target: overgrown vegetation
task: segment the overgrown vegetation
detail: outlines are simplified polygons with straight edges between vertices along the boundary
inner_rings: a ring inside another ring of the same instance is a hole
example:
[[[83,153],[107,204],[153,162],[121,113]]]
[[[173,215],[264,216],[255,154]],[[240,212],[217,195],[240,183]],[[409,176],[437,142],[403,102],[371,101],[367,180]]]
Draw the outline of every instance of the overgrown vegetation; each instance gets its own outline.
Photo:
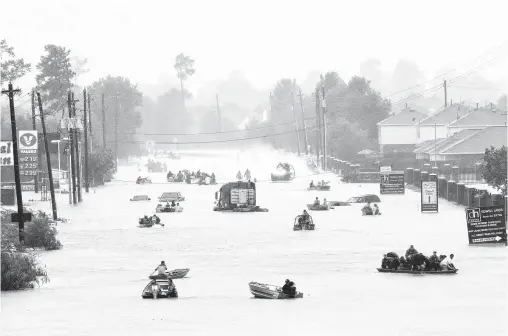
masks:
[[[22,247],[19,242],[18,227],[17,223],[11,223],[10,217],[13,211],[7,210],[2,210],[1,217],[1,291],[33,288],[33,284],[40,284],[49,281],[47,274],[44,267],[40,265],[36,254],[32,251],[27,250],[27,248],[37,249],[54,250],[62,248],[62,244],[57,237],[58,232],[52,223],[50,217],[41,211],[33,213],[31,222],[25,223],[25,243]]]
[[[500,148],[496,148],[492,146],[490,148],[486,148],[484,156],[484,162],[482,172],[482,174],[487,183],[501,192],[505,197],[507,194],[507,147],[503,146]]]

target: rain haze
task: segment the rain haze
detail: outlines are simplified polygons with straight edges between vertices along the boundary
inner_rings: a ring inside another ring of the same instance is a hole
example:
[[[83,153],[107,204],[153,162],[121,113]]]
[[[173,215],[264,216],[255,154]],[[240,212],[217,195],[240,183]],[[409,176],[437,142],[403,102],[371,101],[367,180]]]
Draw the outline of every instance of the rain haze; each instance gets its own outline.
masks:
[[[1,335],[9,335],[207,335],[411,335],[507,335],[508,293],[507,240],[507,144],[508,42],[505,1],[318,1],[102,1],[26,0],[0,3],[1,121]]]

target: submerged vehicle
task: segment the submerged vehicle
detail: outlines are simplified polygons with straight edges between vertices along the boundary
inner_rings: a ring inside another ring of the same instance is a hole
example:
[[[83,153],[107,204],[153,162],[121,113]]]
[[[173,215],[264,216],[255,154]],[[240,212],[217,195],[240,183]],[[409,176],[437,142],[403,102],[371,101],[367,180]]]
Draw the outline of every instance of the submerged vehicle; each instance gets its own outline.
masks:
[[[271,174],[271,179],[273,182],[288,181],[292,181],[295,177],[295,171],[293,166],[288,163],[279,163],[277,166],[277,170],[276,172]]]
[[[243,212],[266,212],[269,210],[256,205],[256,186],[254,182],[246,182],[238,181],[224,184],[215,194],[216,204],[213,210],[216,211]]]
[[[141,176],[137,178],[136,183],[137,184],[151,184],[152,182],[150,178],[146,177],[141,177]]]
[[[287,294],[283,293],[282,287],[254,282],[249,282],[249,288],[251,293],[255,298],[272,299],[294,299]],[[294,298],[303,298],[303,293],[297,291]]]
[[[190,269],[186,268],[184,269],[178,269],[170,270],[165,272],[165,278],[172,279],[179,279],[183,278],[189,273]],[[158,279],[161,277],[156,274],[158,272],[156,271],[155,271],[148,277],[151,279]]]
[[[185,200],[185,197],[179,192],[165,192],[158,198],[159,202],[170,202],[174,201],[176,202],[180,202]]]
[[[458,270],[459,269],[447,270],[441,270],[437,271],[431,270],[424,270],[420,271],[420,270],[399,269],[389,269],[377,268],[378,272],[385,273],[394,273],[415,274],[456,274]]]
[[[155,279],[150,281],[144,289],[142,293],[142,298],[146,299],[151,298],[151,299],[164,298],[178,298],[178,293],[176,287],[171,279]]]
[[[148,201],[152,200],[147,196],[149,195],[137,195],[132,198],[129,200],[134,202],[141,201]]]
[[[311,216],[307,216],[307,220],[301,215],[300,215],[295,218],[293,229],[294,231],[309,230],[313,230],[315,229],[315,225]]]
[[[346,202],[351,203],[379,203],[381,202],[380,197],[374,194],[366,194],[360,196],[352,197]]]

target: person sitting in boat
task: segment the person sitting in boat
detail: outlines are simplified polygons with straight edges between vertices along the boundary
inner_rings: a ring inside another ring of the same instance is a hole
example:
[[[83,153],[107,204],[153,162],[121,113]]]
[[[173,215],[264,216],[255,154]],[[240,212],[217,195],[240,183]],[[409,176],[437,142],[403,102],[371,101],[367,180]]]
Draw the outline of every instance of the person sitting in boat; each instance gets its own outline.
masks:
[[[140,176],[139,175],[136,181],[137,184],[141,184],[142,180],[142,177]]]
[[[176,212],[180,212],[184,209],[178,204],[180,203],[176,203],[176,206],[174,208]]]
[[[362,209],[363,214],[370,215],[372,215],[373,211],[371,205],[371,204],[369,201]]]
[[[152,223],[157,224],[161,223],[160,222],[160,218],[156,215],[154,214],[151,218]]]
[[[419,253],[414,247],[413,245],[410,245],[409,249],[406,251],[405,256],[406,259],[411,259],[411,256]]]
[[[175,176],[170,170],[167,174],[167,179],[171,178]]]
[[[177,179],[180,181],[183,181],[183,174],[180,170],[177,175]]]
[[[411,268],[409,264],[407,262],[406,258],[403,256],[402,255],[399,259],[399,264],[397,269],[402,270],[409,270]]]
[[[314,188],[315,187],[314,182],[312,179],[309,186],[309,188]]]
[[[374,204],[373,209],[373,214],[376,215],[381,215],[381,211],[380,213],[379,208],[377,205],[378,204]]]
[[[166,278],[167,276],[166,271],[167,273],[167,267],[165,263],[165,261],[161,261],[160,265],[157,266],[155,270],[156,272],[157,270],[157,277],[162,278]]]
[[[238,171],[237,175],[236,176],[237,180],[242,180],[242,176],[241,171]]]
[[[317,197],[316,197],[313,204],[315,206],[319,206],[320,204],[319,198]]]
[[[249,169],[246,169],[245,174],[244,172],[244,177],[246,180],[250,180],[251,178],[251,173]]]
[[[328,203],[325,197],[323,201],[323,206],[326,207],[328,207]]]
[[[288,285],[292,282],[288,279],[287,280],[286,278],[285,283],[282,287],[282,292],[285,294],[289,295],[290,293],[290,287],[292,286]]]
[[[325,186],[326,184],[324,180],[321,181],[321,186]]]
[[[211,176],[210,177],[210,182],[211,184],[215,184],[216,182],[216,178],[214,173],[212,172]]]
[[[438,256],[436,251],[433,251],[433,254],[428,258],[429,262],[429,268],[435,270],[439,270],[440,268],[440,263],[441,261]]]
[[[174,199],[171,203],[171,206],[173,209],[176,205]]]
[[[440,263],[440,268],[442,271],[453,270],[456,268],[452,262],[452,260],[454,256],[452,253],[450,256],[450,258],[448,258],[445,256],[443,260]]]

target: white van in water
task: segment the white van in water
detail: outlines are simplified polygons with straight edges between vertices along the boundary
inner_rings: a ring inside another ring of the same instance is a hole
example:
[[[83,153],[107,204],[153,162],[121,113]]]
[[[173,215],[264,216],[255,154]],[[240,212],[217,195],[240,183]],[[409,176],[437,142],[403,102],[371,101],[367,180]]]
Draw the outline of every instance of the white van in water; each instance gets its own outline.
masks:
[[[170,202],[174,201],[176,202],[180,202],[185,200],[185,197],[179,192],[165,192],[159,197],[159,201],[162,202]]]

